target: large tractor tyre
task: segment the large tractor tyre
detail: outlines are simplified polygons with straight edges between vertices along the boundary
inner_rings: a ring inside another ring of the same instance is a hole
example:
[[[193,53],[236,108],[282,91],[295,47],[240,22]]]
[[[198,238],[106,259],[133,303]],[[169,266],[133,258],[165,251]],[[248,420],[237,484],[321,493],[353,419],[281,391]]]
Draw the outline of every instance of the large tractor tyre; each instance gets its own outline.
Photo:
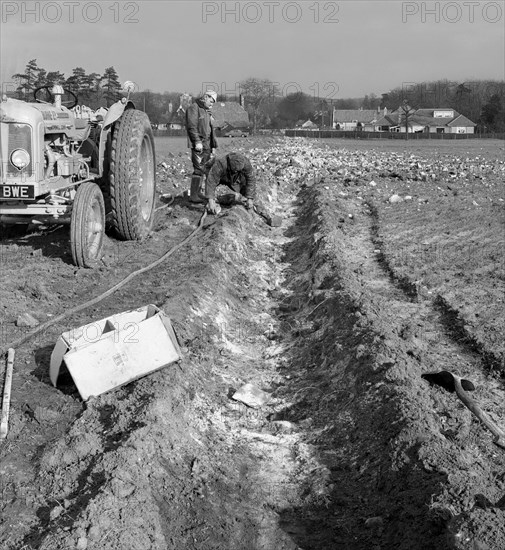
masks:
[[[102,193],[98,185],[93,182],[89,181],[83,183],[78,187],[73,204],[71,216],[70,237],[72,257],[75,264],[80,267],[90,268],[96,266],[97,262],[101,259],[105,225],[105,207]]]
[[[112,218],[112,225],[118,237],[124,240],[141,240],[150,234],[154,219],[155,207],[155,154],[153,133],[147,114],[134,109],[127,109],[115,126],[112,140],[110,162],[110,191]]]

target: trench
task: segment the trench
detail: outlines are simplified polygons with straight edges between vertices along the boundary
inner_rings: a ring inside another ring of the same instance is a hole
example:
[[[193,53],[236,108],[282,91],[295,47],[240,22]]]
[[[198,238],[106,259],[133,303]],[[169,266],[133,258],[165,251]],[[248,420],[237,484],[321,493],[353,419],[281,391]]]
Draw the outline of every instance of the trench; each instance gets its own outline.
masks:
[[[38,451],[37,474],[39,493],[32,505],[38,518],[20,538],[9,541],[8,550],[126,549],[271,550],[320,550],[333,548],[359,550],[456,548],[451,523],[462,511],[454,508],[464,485],[464,460],[489,460],[464,438],[455,445],[449,429],[440,430],[439,418],[449,413],[464,426],[467,440],[479,429],[455,405],[440,395],[431,396],[420,376],[441,357],[448,365],[460,351],[434,339],[429,345],[445,347],[445,355],[431,354],[415,330],[438,333],[429,304],[419,303],[395,281],[375,253],[373,218],[357,203],[350,204],[356,221],[339,222],[339,212],[349,209],[330,187],[305,180],[271,190],[270,208],[283,215],[283,227],[273,229],[240,207],[225,208],[223,217],[208,219],[201,237],[186,247],[176,262],[145,276],[143,282],[105,305],[124,310],[148,301],[156,288],[157,303],[172,319],[184,352],[181,362],[90,401],[53,440]],[[253,409],[232,399],[235,390],[250,382],[267,394],[267,403]],[[451,498],[446,496],[451,489],[458,489]]]
[[[446,548],[445,529],[425,513],[447,476],[423,470],[418,451],[428,437],[427,433],[407,433],[420,418],[404,403],[407,374],[401,370],[388,380],[385,374],[398,360],[387,356],[382,328],[362,306],[349,279],[349,271],[320,244],[330,233],[320,222],[322,209],[316,198],[321,191],[304,189],[286,198],[281,195],[278,206],[289,223],[276,234],[256,225],[251,232],[250,220],[242,212],[230,213],[220,230],[220,265],[213,274],[225,288],[226,299],[221,295],[200,299],[197,314],[221,327],[213,340],[226,364],[213,361],[213,373],[231,384],[229,396],[239,383],[252,382],[273,396],[269,405],[259,412],[227,403],[226,440],[239,441],[244,453],[225,476],[232,481],[228,493],[239,497],[236,506],[239,526],[217,547],[253,549],[288,548],[364,548],[379,547],[418,548]],[[397,307],[408,307],[412,299],[395,287],[378,262],[370,282],[375,295],[371,309],[378,313],[388,300],[397,300]],[[171,513],[166,514],[166,533],[173,520]],[[236,297],[245,301],[246,307],[237,307]],[[198,549],[198,526],[193,536]],[[215,547],[205,539],[206,549]]]

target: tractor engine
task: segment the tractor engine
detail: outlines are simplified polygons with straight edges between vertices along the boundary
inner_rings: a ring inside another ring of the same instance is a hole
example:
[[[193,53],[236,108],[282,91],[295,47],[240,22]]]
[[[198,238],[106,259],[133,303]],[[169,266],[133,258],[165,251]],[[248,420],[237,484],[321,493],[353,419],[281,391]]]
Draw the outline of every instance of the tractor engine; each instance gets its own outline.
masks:
[[[53,177],[70,177],[70,181],[75,181],[89,177],[89,168],[84,157],[79,151],[82,142],[71,141],[66,134],[46,135],[44,141],[44,178],[47,179]]]
[[[40,196],[56,185],[61,188],[83,179],[89,178],[89,157],[85,157],[81,150],[84,141],[88,138],[91,128],[89,120],[76,118],[73,112],[64,107],[43,103],[28,103],[10,98],[0,103],[0,123],[2,170],[3,181],[10,184],[36,182],[35,196]],[[86,148],[89,154],[90,147]]]

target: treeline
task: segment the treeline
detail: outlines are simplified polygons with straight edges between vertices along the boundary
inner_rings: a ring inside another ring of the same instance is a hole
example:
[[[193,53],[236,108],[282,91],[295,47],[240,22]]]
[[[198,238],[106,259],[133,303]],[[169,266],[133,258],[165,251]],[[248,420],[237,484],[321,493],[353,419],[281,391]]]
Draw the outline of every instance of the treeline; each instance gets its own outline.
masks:
[[[239,83],[240,89],[255,126],[275,128],[291,128],[301,121],[310,120],[321,127],[328,127],[332,122],[331,113],[332,109],[387,109],[391,111],[407,105],[412,112],[419,108],[449,108],[454,109],[478,125],[477,132],[505,132],[505,81],[482,80],[462,83],[442,80],[419,83],[410,83],[393,89],[379,97],[372,92],[362,98],[354,98],[340,99],[332,97],[323,98],[315,97],[299,92],[282,97],[275,93],[274,85],[271,81],[251,78]]]
[[[95,110],[100,107],[108,107],[124,95],[119,77],[114,67],[106,68],[103,74],[93,72],[88,74],[85,69],[81,67],[74,68],[69,76],[59,71],[50,71],[38,66],[37,60],[33,59],[28,62],[23,73],[18,73],[11,76],[17,83],[16,89],[8,95],[31,102],[34,98],[33,93],[37,88],[45,86],[51,87],[56,84],[62,85],[66,89],[76,93],[80,105],[85,105]],[[130,96],[136,106],[147,113],[151,121],[159,123],[168,121],[175,104],[175,111],[179,105],[181,93],[176,92],[155,93],[148,90],[140,91],[136,90]]]
[[[396,109],[407,102],[412,109],[423,108],[452,108],[478,124],[477,131],[490,132],[505,132],[505,81],[482,80],[470,82],[454,82],[446,80],[404,84],[378,96],[373,93],[368,94],[361,98],[337,98],[335,93],[330,93],[325,97],[318,97],[300,92],[283,95],[271,80],[250,77],[238,83],[239,94],[235,96],[218,95],[218,101],[240,101],[242,95],[253,128],[291,128],[302,122],[310,120],[321,127],[330,127],[333,109]],[[109,106],[122,95],[121,83],[114,67],[106,68],[103,74],[88,73],[81,67],[74,68],[68,77],[58,71],[48,71],[38,66],[34,58],[28,62],[24,72],[13,75],[17,83],[16,96],[22,99],[33,100],[33,90],[41,86],[60,84],[78,95],[80,103],[95,109],[101,106]],[[137,107],[145,111],[153,123],[161,124],[170,122],[175,115],[183,94],[177,91],[155,92],[148,90],[139,90],[130,95]],[[197,97],[201,90],[191,95]],[[177,122],[183,122],[182,116]]]
[[[85,69],[78,67],[73,70],[71,75],[67,77],[59,71],[49,71],[38,66],[36,59],[32,59],[27,64],[24,72],[11,75],[17,81],[16,97],[33,102],[33,91],[44,86],[52,86],[58,84],[78,95],[80,105],[84,104],[94,109],[103,106],[107,107],[116,101],[119,96],[122,87],[114,67],[105,68],[103,75],[94,72],[86,73]]]

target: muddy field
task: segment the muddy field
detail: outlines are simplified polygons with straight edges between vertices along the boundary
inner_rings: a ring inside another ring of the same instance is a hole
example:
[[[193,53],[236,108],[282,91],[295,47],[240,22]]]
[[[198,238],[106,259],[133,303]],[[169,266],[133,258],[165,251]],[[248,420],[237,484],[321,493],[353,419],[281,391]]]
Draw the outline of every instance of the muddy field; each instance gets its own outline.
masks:
[[[505,451],[453,393],[427,383],[420,375],[446,369],[475,383],[475,399],[495,423],[504,429],[505,170],[503,142],[475,140],[442,144],[360,142],[270,138],[221,139],[221,153],[240,149],[248,154],[259,172],[259,193],[266,208],[283,217],[282,227],[272,228],[240,206],[224,207],[220,217],[208,216],[197,236],[160,266],[142,275],[107,299],[43,331],[16,349],[10,431],[0,446],[0,548],[7,550],[163,550],[170,549],[227,550],[365,550],[416,549],[499,550],[505,548]],[[160,197],[155,233],[144,243],[120,243],[109,237],[102,265],[94,271],[72,266],[67,229],[57,226],[0,242],[0,348],[30,332],[31,328],[17,326],[21,314],[30,313],[40,324],[104,291],[136,269],[149,264],[192,232],[204,211],[179,197],[168,207]],[[183,352],[182,360],[126,386],[83,403],[69,375],[55,389],[49,381],[49,357],[60,332],[152,302],[171,318]],[[188,187],[190,166],[184,140],[157,138],[158,184],[160,194],[179,193]],[[246,382],[267,393],[266,404],[252,409],[230,398]]]

